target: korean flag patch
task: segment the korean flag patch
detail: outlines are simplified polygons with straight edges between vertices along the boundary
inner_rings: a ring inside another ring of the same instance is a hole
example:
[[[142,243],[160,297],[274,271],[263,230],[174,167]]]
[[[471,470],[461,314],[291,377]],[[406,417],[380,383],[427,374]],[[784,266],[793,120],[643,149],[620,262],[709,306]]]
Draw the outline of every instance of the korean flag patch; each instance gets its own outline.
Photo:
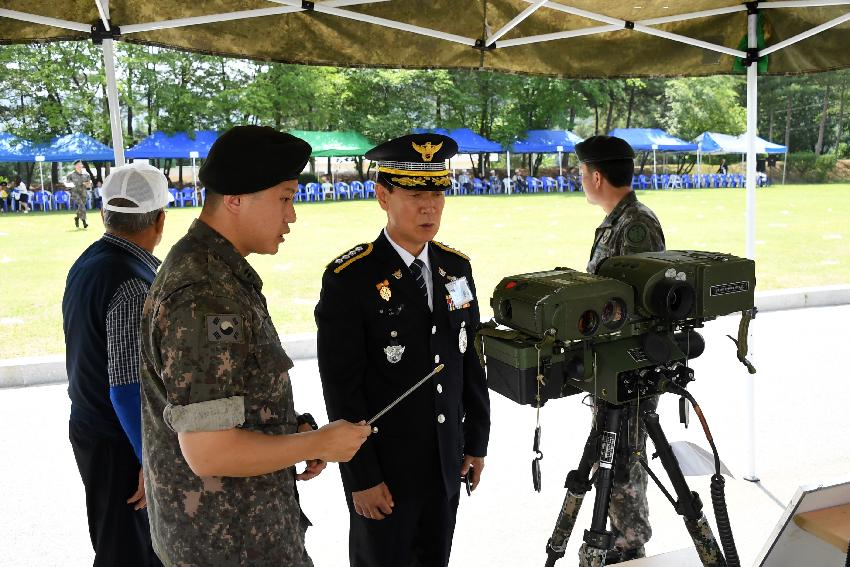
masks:
[[[243,339],[242,316],[234,314],[215,314],[206,316],[207,333],[209,342],[224,343],[241,343]]]

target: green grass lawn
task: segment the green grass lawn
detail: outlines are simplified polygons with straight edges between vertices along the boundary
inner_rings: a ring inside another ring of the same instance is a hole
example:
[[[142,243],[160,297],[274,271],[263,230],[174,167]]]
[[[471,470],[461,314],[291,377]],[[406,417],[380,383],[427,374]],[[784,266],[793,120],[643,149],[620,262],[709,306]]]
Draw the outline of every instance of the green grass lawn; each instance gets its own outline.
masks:
[[[507,275],[562,266],[584,270],[596,227],[604,216],[601,210],[587,204],[582,193],[451,197],[447,202],[438,239],[470,255],[483,304],[498,281]],[[80,253],[103,232],[98,213],[90,214],[89,230],[74,229],[72,212],[0,214],[0,359],[58,353],[64,350],[61,314],[61,301],[67,270]],[[850,184],[811,186],[776,186],[758,191],[757,201],[757,273],[759,290],[850,283]],[[323,267],[335,257],[358,243],[374,240],[386,219],[375,201],[297,204],[298,219],[277,256],[253,256],[249,258],[263,279],[271,313],[281,335],[314,331],[312,311],[318,297]],[[699,249],[743,255],[745,248],[745,192],[741,188],[639,192],[639,198],[654,210],[662,222],[669,249]],[[184,233],[200,209],[169,209],[165,236],[156,253],[161,259]]]

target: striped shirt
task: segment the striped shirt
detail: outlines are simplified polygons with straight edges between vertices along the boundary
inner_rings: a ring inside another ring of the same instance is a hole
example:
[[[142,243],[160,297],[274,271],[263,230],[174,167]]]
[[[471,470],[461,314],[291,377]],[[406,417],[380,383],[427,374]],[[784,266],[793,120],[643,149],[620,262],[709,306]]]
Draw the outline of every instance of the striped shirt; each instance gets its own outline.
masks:
[[[148,290],[148,283],[138,278],[133,278],[120,285],[111,299],[107,308],[106,325],[109,387],[139,383],[139,361],[140,353],[139,328],[142,311]],[[117,246],[137,257],[155,274],[161,261],[147,251],[135,244],[113,234],[105,233],[101,240]]]

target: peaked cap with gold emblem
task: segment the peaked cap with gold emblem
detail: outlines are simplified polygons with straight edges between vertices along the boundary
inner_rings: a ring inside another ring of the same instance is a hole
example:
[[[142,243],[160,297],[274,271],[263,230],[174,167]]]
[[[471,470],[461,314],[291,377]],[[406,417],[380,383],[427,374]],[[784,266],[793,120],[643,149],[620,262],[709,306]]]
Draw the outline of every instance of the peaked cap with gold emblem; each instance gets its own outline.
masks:
[[[408,189],[418,191],[442,191],[451,187],[450,173],[445,162],[455,155],[458,149],[457,144],[452,138],[437,134],[410,134],[382,143],[366,153],[364,157],[378,164],[378,182],[386,187]]]

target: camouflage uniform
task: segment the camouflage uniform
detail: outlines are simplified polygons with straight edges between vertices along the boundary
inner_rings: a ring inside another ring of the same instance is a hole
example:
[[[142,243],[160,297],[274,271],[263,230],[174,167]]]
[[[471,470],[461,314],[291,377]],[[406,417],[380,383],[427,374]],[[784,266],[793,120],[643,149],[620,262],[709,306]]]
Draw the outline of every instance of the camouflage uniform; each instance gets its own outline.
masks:
[[[81,220],[85,225],[87,216],[86,209],[86,205],[88,198],[87,189],[84,184],[91,182],[91,176],[86,172],[77,173],[76,170],[67,175],[66,181],[75,185],[70,191],[72,199],[76,202],[76,213],[75,218]]]
[[[588,273],[596,273],[603,260],[613,256],[665,250],[664,234],[656,216],[648,207],[639,202],[635,193],[630,190],[597,228],[595,239],[587,269]],[[644,545],[652,536],[646,494],[647,474],[633,456],[629,462],[629,482],[621,483],[615,478],[609,506],[609,516],[615,537],[615,547],[628,552],[625,556],[644,557]],[[640,401],[640,409],[656,410],[659,397],[655,396]],[[645,453],[646,431],[641,422],[637,447],[630,448]],[[634,417],[630,416],[625,432],[629,434],[629,438],[634,445]]]
[[[273,566],[313,567],[303,545],[308,522],[301,512],[295,486],[294,467],[264,475],[242,478],[196,476],[188,467],[178,443],[177,432],[225,430],[236,427],[271,435],[295,434],[297,421],[288,371],[293,365],[281,345],[261,291],[262,280],[230,242],[198,219],[171,250],[149,292],[142,317],[142,399],[145,478],[153,547],[166,566]]]

